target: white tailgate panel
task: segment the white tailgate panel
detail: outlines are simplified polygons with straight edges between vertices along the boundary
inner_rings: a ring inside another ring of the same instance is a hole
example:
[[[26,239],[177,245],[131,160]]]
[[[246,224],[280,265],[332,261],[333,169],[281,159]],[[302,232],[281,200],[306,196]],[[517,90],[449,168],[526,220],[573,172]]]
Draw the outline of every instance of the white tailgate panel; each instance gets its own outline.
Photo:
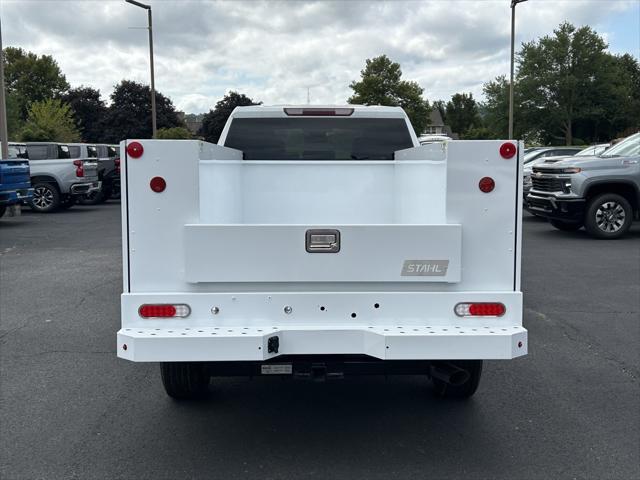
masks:
[[[218,282],[442,282],[453,283],[461,281],[461,244],[462,230],[460,225],[334,225],[326,227],[340,230],[340,251],[336,253],[308,253],[305,248],[305,234],[308,229],[323,227],[298,225],[212,225],[190,224],[184,226],[185,272],[187,281],[193,283]],[[412,260],[439,262],[448,261],[447,271],[436,275],[401,275],[404,263]]]

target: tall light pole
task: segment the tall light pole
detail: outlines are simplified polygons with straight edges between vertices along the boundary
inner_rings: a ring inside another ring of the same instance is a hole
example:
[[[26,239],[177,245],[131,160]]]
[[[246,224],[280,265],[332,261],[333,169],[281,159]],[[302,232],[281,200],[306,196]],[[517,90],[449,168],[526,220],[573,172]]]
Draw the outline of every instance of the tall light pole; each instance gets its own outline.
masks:
[[[4,76],[4,56],[2,48],[2,43],[1,24],[0,26],[0,158],[4,159],[8,158],[8,131],[6,111],[5,89]]]
[[[515,34],[515,8],[518,3],[521,3],[528,0],[511,0],[511,46],[510,69],[509,99],[509,113],[508,136],[509,139],[513,139],[513,112],[514,90],[514,56]]]
[[[153,46],[152,23],[152,13],[151,6],[139,2],[134,0],[124,0],[126,2],[147,10],[148,16],[149,47],[150,57],[151,92],[152,125],[152,137],[156,138],[157,131],[156,116],[156,107],[155,88],[154,69]]]

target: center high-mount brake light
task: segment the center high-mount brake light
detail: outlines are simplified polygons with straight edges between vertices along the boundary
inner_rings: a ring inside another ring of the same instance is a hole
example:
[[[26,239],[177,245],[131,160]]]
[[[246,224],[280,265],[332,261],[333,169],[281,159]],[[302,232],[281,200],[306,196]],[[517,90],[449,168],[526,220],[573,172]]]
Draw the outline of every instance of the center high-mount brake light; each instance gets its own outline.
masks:
[[[284,108],[285,114],[289,116],[351,116],[355,110],[353,108]]]
[[[74,160],[73,163],[76,168],[76,177],[84,177],[84,168],[82,160]]]
[[[461,317],[480,316],[487,317],[485,316],[495,317],[499,317],[504,315],[506,311],[505,305],[497,302],[493,303],[459,303],[455,306],[454,311],[456,315]]]
[[[181,318],[187,317],[191,311],[189,306],[185,304],[143,304],[138,311],[141,318],[174,318],[176,317]]]

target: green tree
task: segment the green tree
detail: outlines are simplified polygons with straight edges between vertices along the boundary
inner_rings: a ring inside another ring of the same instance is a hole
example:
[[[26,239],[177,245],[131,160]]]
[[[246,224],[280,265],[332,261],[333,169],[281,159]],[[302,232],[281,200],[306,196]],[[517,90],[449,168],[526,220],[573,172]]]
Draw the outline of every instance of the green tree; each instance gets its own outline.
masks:
[[[361,81],[353,81],[349,87],[355,92],[347,101],[352,104],[398,106],[403,108],[407,114],[417,134],[423,133],[429,121],[428,116],[430,111],[429,102],[421,97],[424,91],[417,82],[402,80],[402,72],[399,63],[392,62],[385,54],[371,59],[367,59],[365,67],[361,72]]]
[[[108,109],[105,120],[104,133],[105,141],[109,143],[116,143],[128,138],[152,138],[152,132],[150,87],[133,81],[122,80],[120,84],[116,85],[114,91],[111,95],[111,104]],[[179,118],[171,100],[160,93],[155,91],[157,117],[157,128],[184,127],[183,123]]]
[[[21,118],[20,109],[15,93],[7,93],[6,98],[7,119],[8,137],[11,140],[17,138],[24,124],[24,120]]]
[[[603,114],[603,100],[615,93],[615,86],[603,79],[610,77],[607,70],[610,65],[607,45],[602,38],[588,26],[577,28],[568,23],[562,23],[552,36],[546,36],[536,41],[525,43],[518,55],[518,86],[523,98],[523,114],[527,123],[534,125],[548,140],[552,140],[557,131],[561,133],[567,145],[572,145],[576,121]]]
[[[464,138],[467,131],[473,127],[479,125],[480,121],[478,106],[471,93],[455,93],[446,105],[446,123],[451,127],[452,131],[459,134],[460,138]]]
[[[29,109],[27,120],[21,132],[20,138],[24,141],[42,141],[65,142],[77,142],[81,139],[80,134],[77,129],[75,120],[70,106],[57,99],[49,99],[32,103]]]
[[[239,106],[244,106],[259,105],[263,102],[255,102],[249,97],[243,94],[233,91],[231,91],[217,102],[214,109],[209,111],[203,118],[202,125],[198,133],[200,136],[204,137],[205,141],[213,143],[217,142],[228,119],[235,108]]]
[[[97,143],[104,142],[104,123],[107,113],[107,108],[103,100],[101,99],[99,90],[88,87],[81,86],[76,88],[72,88],[61,97],[64,102],[70,105],[76,119],[78,128],[84,142],[93,143]]]
[[[192,139],[193,137],[188,129],[183,127],[173,127],[171,128],[166,128],[158,129],[156,139]]]
[[[30,104],[59,96],[67,90],[69,86],[56,61],[51,56],[45,55],[40,56],[22,49],[8,46],[4,51],[5,84],[8,95],[12,95],[16,103],[20,118],[25,121],[28,113]]]

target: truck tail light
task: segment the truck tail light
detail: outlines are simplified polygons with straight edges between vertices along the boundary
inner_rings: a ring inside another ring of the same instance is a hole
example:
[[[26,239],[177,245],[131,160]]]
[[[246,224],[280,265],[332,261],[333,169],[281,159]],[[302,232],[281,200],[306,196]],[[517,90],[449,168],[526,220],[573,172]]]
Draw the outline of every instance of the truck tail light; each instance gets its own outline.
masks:
[[[289,116],[351,116],[355,110],[353,108],[284,108],[285,114]]]
[[[172,318],[177,317],[182,318],[186,317],[190,314],[191,310],[189,306],[185,304],[145,304],[140,306],[138,312],[141,318]]]
[[[116,173],[120,174],[120,158],[116,158],[114,159],[115,169]]]
[[[504,315],[506,311],[506,308],[504,304],[496,302],[494,303],[489,302],[487,303],[459,303],[455,306],[454,311],[456,315],[461,317],[480,316],[484,317],[488,316],[493,317],[499,317]]]
[[[84,171],[83,164],[82,160],[74,160],[73,163],[76,168],[76,176],[79,177],[84,177]]]

